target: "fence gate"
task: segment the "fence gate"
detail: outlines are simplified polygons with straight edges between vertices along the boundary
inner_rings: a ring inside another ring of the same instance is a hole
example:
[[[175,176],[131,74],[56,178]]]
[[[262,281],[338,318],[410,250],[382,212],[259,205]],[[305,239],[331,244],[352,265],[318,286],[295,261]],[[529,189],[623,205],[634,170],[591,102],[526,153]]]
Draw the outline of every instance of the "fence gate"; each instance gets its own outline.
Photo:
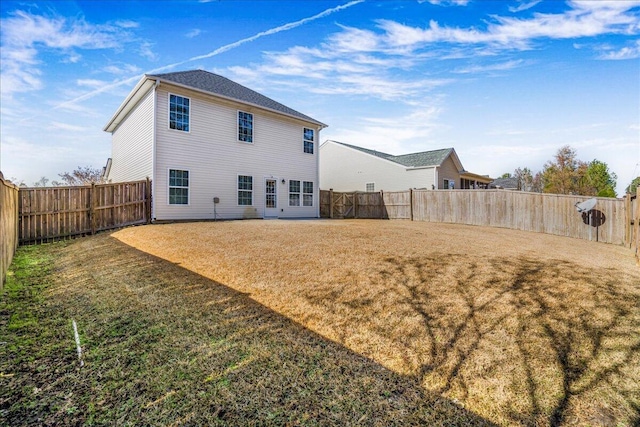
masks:
[[[333,218],[354,218],[355,216],[354,203],[355,193],[333,193]]]

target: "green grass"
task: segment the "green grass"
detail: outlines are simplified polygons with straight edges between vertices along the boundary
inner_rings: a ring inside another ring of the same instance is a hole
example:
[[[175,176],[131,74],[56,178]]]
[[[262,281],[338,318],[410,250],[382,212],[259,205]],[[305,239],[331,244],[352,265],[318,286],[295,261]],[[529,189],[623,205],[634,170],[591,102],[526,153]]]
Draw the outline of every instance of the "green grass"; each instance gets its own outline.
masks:
[[[376,363],[314,333],[253,301],[250,297],[177,266],[132,249],[105,234],[68,243],[23,247],[17,251],[0,302],[0,426],[44,425],[69,426],[80,425],[298,425],[305,426],[338,425],[493,425],[446,399],[425,392],[416,378],[399,375]],[[72,318],[78,325],[85,366],[80,368],[73,335]]]

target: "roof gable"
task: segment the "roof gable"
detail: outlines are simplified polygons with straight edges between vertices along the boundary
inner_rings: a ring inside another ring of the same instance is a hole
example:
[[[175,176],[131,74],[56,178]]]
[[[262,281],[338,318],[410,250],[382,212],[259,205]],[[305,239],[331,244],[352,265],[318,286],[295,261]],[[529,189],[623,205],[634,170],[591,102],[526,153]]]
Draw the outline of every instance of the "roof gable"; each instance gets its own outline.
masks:
[[[171,82],[200,91],[220,96],[240,102],[260,107],[321,125],[324,127],[327,126],[308,116],[286,106],[251,89],[237,83],[225,77],[203,70],[186,71],[149,75],[147,75],[148,78],[157,79],[161,81]]]
[[[457,159],[457,157],[453,148],[448,148],[401,155],[396,156],[378,151],[356,146],[336,141],[331,141],[347,147],[397,163],[403,166],[413,168],[437,166],[441,166],[450,155],[454,154],[455,158],[454,163],[457,161],[456,166],[460,166],[460,170],[463,170]]]
[[[408,167],[415,167],[438,166],[442,165],[443,163],[453,150],[451,147],[443,149],[421,152],[389,157],[389,160],[394,161]]]

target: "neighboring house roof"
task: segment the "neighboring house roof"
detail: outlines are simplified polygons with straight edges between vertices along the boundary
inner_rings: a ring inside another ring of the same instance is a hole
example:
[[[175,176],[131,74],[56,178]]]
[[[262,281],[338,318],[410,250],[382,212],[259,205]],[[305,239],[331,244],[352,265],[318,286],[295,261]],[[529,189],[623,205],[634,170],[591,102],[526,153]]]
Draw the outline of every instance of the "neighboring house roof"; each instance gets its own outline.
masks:
[[[239,84],[225,77],[203,70],[191,70],[187,71],[158,74],[145,74],[105,127],[105,131],[113,131],[139,99],[151,88],[154,82],[165,82],[230,100],[257,107],[309,122],[326,128],[327,125],[282,104],[255,91]]]
[[[490,183],[490,187],[494,188],[513,189],[517,189],[518,187],[518,179],[515,177],[510,177],[508,178],[498,178],[494,180]]]
[[[336,141],[330,141],[338,144],[367,153],[399,164],[408,167],[417,168],[421,167],[440,166],[446,159],[450,155],[455,152],[453,148],[448,148],[401,155],[397,156],[348,144]],[[460,163],[456,156],[455,156],[457,163]],[[461,163],[460,165],[459,165],[462,170]]]

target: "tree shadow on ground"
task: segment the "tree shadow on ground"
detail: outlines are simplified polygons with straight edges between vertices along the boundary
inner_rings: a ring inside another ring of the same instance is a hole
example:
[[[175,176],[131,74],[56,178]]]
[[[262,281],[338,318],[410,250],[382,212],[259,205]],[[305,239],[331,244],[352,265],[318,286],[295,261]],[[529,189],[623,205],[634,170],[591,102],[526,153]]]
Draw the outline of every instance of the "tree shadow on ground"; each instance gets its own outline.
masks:
[[[384,298],[386,302],[371,311],[364,323],[377,325],[372,319],[394,309],[396,317],[412,320],[387,328],[379,327],[375,332],[402,353],[403,362],[422,384],[433,392],[456,399],[480,414],[496,414],[491,418],[502,424],[531,425],[594,425],[611,426],[640,424],[640,288],[631,276],[623,277],[616,271],[586,269],[568,262],[556,260],[543,261],[527,258],[512,259],[494,258],[489,260],[461,262],[453,254],[436,254],[431,257],[387,258],[372,278],[373,288],[386,290],[384,295],[376,295],[374,300]],[[332,302],[354,306],[359,302],[352,300]],[[360,302],[370,306],[371,298]]]
[[[60,330],[55,338],[69,344],[47,347],[44,341],[55,337],[29,336],[31,328],[1,334],[15,339],[15,333],[32,340],[30,347],[7,355],[0,371],[14,373],[4,378],[0,420],[10,425],[360,425],[382,426],[399,425],[487,426],[495,425],[438,394],[424,390],[418,379],[394,373],[379,364],[317,334],[252,300],[249,296],[163,260],[132,248],[104,234],[48,249],[56,254],[52,284],[36,314],[41,328]],[[69,325],[71,317],[79,323],[85,366],[79,369]],[[426,310],[424,326],[437,331]],[[434,358],[434,363],[447,358],[445,354]],[[449,344],[457,346],[455,336]]]

